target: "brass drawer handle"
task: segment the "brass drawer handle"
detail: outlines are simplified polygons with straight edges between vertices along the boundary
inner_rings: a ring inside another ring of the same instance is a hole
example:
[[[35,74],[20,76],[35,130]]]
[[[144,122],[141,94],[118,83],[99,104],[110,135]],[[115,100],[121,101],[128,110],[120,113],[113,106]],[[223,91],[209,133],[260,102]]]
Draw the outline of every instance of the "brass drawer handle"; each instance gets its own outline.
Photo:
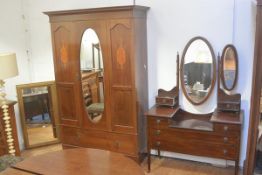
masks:
[[[223,151],[224,155],[227,155],[228,152],[225,148]]]
[[[228,137],[224,137],[224,143],[227,143],[228,141]]]
[[[157,119],[156,122],[158,124],[162,121],[159,119]]]
[[[158,130],[156,131],[156,135],[160,135],[160,132],[162,131]]]
[[[226,124],[224,127],[224,131],[228,131],[228,126]]]
[[[159,141],[155,143],[157,144],[155,145],[160,146],[160,142]]]

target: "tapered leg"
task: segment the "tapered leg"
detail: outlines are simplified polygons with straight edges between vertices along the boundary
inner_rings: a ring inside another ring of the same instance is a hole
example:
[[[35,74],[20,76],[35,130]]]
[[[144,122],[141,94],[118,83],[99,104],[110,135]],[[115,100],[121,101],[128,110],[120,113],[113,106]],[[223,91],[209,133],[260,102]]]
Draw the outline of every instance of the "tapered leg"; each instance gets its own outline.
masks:
[[[148,150],[148,172],[150,172],[151,168],[151,157],[150,150]]]
[[[235,175],[238,175],[239,167],[239,160],[236,160],[235,163]]]

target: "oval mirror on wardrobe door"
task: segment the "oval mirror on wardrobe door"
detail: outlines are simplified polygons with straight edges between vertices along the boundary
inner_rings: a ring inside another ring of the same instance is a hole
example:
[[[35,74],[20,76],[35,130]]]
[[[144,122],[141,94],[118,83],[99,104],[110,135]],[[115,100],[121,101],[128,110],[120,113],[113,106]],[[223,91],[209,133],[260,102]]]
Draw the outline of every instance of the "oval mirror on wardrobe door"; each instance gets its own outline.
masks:
[[[195,37],[189,41],[184,50],[181,62],[181,72],[180,76],[182,89],[185,96],[191,103],[195,105],[199,105],[203,103],[207,100],[211,93],[213,89],[215,83],[216,73],[216,67],[213,49],[210,44],[205,38],[201,37]]]
[[[96,33],[93,29],[89,28],[84,33],[82,37],[81,43],[80,58],[80,62],[82,81],[82,88],[84,103],[89,119],[94,123],[99,122],[103,116],[104,108],[104,83],[103,79],[104,79],[103,59],[99,39]]]
[[[222,83],[224,87],[227,90],[233,90],[236,84],[238,73],[238,58],[236,50],[234,46],[232,45],[227,45],[223,50],[221,61],[222,61],[222,66],[221,75]]]

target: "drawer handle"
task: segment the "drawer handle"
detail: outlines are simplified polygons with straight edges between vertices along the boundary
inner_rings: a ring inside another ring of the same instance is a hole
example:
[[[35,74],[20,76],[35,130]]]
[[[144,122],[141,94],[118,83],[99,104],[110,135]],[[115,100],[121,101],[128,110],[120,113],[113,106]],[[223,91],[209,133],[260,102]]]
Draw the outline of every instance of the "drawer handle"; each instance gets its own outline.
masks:
[[[225,148],[223,151],[224,155],[227,155],[228,152]]]
[[[158,130],[156,131],[156,135],[160,135],[160,132],[162,131]]]
[[[159,141],[155,144],[158,146],[160,146],[160,142]]]
[[[228,125],[224,126],[224,131],[228,131],[228,126],[226,126]]]
[[[228,141],[228,137],[224,137],[224,143],[227,143]]]
[[[158,124],[162,121],[159,119],[157,119],[156,122]]]

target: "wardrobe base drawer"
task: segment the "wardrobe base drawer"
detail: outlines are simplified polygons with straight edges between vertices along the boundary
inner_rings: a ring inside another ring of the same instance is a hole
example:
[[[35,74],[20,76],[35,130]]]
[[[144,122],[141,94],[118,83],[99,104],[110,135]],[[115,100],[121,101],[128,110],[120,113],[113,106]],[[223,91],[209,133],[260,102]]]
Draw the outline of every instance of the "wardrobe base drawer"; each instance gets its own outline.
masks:
[[[110,149],[113,151],[117,152],[122,153],[133,156],[137,156],[138,152],[138,149],[137,136],[134,135],[122,134],[111,133],[110,136]]]
[[[78,133],[78,129],[73,127],[61,126],[60,132],[61,142],[63,144],[73,145],[77,145],[79,144]]]
[[[85,130],[81,130],[79,133],[79,145],[82,147],[87,147],[101,149],[108,149],[110,145],[108,139],[108,133],[106,132],[101,131]]]

